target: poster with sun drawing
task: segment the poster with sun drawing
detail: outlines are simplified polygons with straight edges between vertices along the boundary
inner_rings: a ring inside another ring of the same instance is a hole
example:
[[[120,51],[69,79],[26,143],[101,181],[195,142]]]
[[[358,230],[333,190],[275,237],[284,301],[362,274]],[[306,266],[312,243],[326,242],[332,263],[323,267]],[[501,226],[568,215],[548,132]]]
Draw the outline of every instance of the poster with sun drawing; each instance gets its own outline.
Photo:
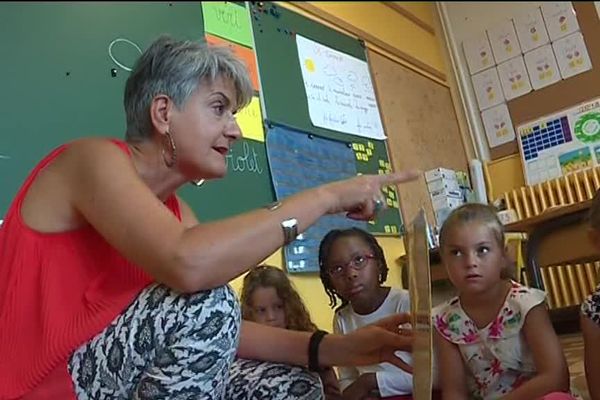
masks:
[[[296,40],[300,65],[308,103],[309,114],[311,123],[315,126],[374,139],[385,139],[385,136],[367,62],[296,34]]]
[[[590,167],[599,164],[600,158],[600,98],[581,104],[558,113],[550,115],[517,127],[517,136],[527,184],[531,185],[565,175],[571,172]]]

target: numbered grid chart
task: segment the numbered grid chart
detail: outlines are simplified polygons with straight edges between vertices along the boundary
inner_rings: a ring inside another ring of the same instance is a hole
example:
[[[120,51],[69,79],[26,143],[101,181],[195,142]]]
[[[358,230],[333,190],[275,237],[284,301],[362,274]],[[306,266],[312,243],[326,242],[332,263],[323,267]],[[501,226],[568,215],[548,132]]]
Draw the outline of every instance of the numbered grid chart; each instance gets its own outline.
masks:
[[[293,194],[325,183],[350,177],[357,174],[355,153],[350,144],[343,142],[319,137],[284,127],[277,126],[268,130],[266,143],[268,156],[276,197],[279,201]],[[293,242],[284,248],[285,263],[288,273],[319,272],[318,257],[318,251],[320,242],[324,235],[332,229],[344,229],[352,227],[356,227],[367,230],[367,222],[349,220],[343,214],[323,216]]]

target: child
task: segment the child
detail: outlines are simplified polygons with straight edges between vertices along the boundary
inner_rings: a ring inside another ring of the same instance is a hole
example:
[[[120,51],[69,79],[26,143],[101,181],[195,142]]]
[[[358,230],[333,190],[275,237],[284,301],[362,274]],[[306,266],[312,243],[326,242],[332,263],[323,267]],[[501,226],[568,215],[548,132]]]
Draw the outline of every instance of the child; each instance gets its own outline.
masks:
[[[492,207],[481,204],[466,204],[453,211],[446,220],[440,232],[440,254],[451,281],[457,290],[458,296],[432,310],[436,342],[439,359],[443,399],[573,399],[569,394],[569,374],[560,344],[551,324],[545,305],[545,294],[542,290],[528,288],[506,278],[508,261],[505,247],[503,227]]]
[[[316,331],[317,327],[311,320],[310,315],[301,298],[284,272],[275,266],[261,265],[253,269],[244,277],[241,295],[242,318],[248,320],[263,324],[286,329],[302,331]],[[337,376],[332,368],[328,368],[319,374],[322,382],[325,394],[327,400],[332,400],[341,398]]]
[[[592,400],[600,400],[600,295],[600,286],[598,286],[595,292],[591,295],[582,303],[581,308],[582,315],[581,320],[581,328],[583,333],[585,353],[584,352],[586,378],[589,392]],[[593,245],[600,251],[600,191],[597,191],[592,204],[589,217],[590,226],[589,237]]]
[[[383,317],[402,312],[410,312],[410,302],[408,292],[404,290],[382,286],[386,279],[388,270],[383,251],[374,236],[360,229],[352,228],[344,230],[332,230],[322,240],[319,251],[320,276],[332,308],[337,305],[337,299],[341,299],[341,306],[336,310],[333,322],[334,332],[345,334],[371,323]],[[374,397],[386,397],[412,393],[412,375],[388,363],[357,368],[347,367],[339,368],[340,383],[345,399],[360,399]],[[409,353],[396,353],[407,363],[412,362]]]

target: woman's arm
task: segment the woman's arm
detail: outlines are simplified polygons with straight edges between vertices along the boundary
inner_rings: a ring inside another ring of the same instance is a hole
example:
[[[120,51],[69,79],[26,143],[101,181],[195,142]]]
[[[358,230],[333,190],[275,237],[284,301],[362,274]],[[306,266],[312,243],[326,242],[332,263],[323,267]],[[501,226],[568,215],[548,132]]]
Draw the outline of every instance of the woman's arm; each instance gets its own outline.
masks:
[[[592,400],[600,400],[600,327],[586,316],[582,315],[581,318],[581,325],[584,341],[584,357],[585,371],[588,389]]]
[[[65,183],[65,200],[114,247],[130,260],[144,269],[158,281],[182,292],[195,292],[224,284],[258,263],[283,245],[284,239],[281,222],[290,218],[297,218],[300,233],[326,213],[348,212],[351,218],[368,219],[373,216],[374,207],[373,198],[379,196],[382,186],[396,184],[415,177],[414,173],[362,176],[321,186],[286,198],[281,207],[273,211],[263,209],[215,222],[198,224],[188,228],[178,221],[139,177],[130,159],[115,145],[105,140],[89,139],[74,143],[59,156],[61,168],[58,172]]]
[[[366,326],[346,335],[338,335],[334,334],[326,335],[321,341],[318,353],[320,366],[330,366],[369,365],[384,362],[389,362],[399,367],[411,371],[410,367],[393,354],[396,350],[410,351],[412,344],[412,337],[398,334],[398,325],[406,322],[410,319],[406,313],[381,320],[374,324]],[[238,355],[243,358],[299,365],[308,365],[308,345],[312,332],[293,331],[285,329],[272,327],[242,320],[240,343],[238,350]]]
[[[466,374],[463,359],[457,346],[444,338],[436,331],[434,331],[435,346],[437,350],[437,359],[439,363],[439,374],[443,400],[468,400],[468,394],[466,380]]]
[[[527,314],[523,328],[523,332],[526,341],[531,350],[537,373],[534,377],[503,398],[503,400],[527,400],[536,399],[553,392],[569,392],[569,373],[561,345],[550,321],[545,305],[542,303],[532,308]]]

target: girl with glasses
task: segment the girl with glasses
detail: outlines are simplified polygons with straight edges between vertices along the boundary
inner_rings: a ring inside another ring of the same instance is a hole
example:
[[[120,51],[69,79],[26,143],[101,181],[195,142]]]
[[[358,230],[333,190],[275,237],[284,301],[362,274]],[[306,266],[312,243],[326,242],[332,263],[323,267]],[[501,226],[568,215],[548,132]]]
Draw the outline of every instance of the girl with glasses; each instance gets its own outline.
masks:
[[[333,323],[334,332],[346,334],[386,316],[410,311],[410,301],[408,291],[383,285],[387,277],[388,269],[382,248],[372,234],[357,228],[342,230],[332,230],[321,241],[319,253],[320,277],[330,301],[330,307],[335,308],[339,299],[341,303],[335,313]],[[339,368],[340,385],[343,391],[344,399],[358,399],[381,398],[410,394],[412,390],[412,375],[388,363],[382,363],[363,367],[347,367]],[[411,363],[410,354],[403,352],[395,352],[407,364]]]

